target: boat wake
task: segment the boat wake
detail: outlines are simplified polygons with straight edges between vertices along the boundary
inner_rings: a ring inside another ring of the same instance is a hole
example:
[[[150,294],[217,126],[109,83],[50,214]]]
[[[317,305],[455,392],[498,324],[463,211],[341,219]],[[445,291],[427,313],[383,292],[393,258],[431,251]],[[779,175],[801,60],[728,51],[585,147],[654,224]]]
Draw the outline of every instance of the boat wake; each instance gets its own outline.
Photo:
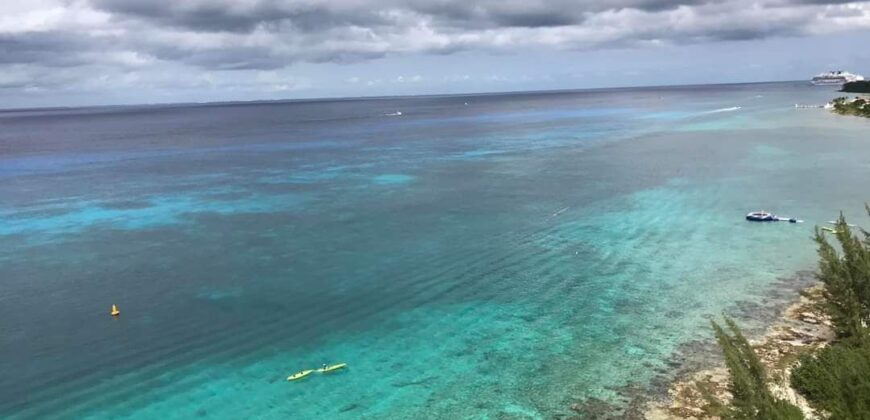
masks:
[[[728,112],[736,111],[741,109],[743,107],[737,106],[733,106],[735,107],[731,107],[721,108],[705,112],[707,114],[715,113]]]
[[[550,218],[556,217],[568,210],[571,207],[565,207],[557,211],[550,216]]]

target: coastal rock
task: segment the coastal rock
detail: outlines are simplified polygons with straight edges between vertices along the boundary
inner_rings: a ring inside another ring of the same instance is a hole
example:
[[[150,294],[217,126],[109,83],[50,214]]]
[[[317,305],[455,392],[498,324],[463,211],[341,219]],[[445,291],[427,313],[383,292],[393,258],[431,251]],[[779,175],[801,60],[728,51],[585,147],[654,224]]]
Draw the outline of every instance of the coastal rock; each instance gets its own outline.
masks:
[[[800,315],[800,319],[801,321],[813,324],[819,324],[820,320],[812,313],[808,312],[802,312]]]
[[[759,358],[765,366],[772,381],[770,388],[774,395],[787,400],[801,409],[807,419],[815,419],[819,418],[803,397],[790,387],[789,379],[791,370],[796,364],[802,354],[816,351],[830,342],[834,337],[829,318],[822,310],[823,295],[821,286],[815,285],[803,291],[799,301],[788,307],[760,339],[751,341]],[[729,380],[728,371],[723,365],[685,375],[671,384],[666,401],[653,402],[647,407],[645,418],[649,420],[711,420],[719,417],[707,414],[708,402],[705,394],[727,404],[732,397],[727,389]]]

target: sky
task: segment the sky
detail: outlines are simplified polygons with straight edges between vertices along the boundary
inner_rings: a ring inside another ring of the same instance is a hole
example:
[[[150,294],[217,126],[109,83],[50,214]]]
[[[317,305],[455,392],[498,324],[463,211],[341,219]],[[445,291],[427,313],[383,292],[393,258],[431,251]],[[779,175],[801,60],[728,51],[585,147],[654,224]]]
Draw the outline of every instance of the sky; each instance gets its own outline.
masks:
[[[0,0],[0,108],[344,97],[591,88],[629,86],[805,80],[825,70],[840,69],[870,75],[870,1],[806,0],[137,0]]]

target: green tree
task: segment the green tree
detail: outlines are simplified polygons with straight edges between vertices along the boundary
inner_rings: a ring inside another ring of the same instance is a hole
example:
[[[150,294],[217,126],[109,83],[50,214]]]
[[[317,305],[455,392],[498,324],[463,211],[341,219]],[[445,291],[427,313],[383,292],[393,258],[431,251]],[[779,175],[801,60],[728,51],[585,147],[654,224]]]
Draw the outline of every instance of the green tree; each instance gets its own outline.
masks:
[[[798,408],[784,400],[774,398],[767,385],[767,377],[763,366],[749,343],[732,319],[725,318],[727,330],[712,321],[712,325],[718,342],[722,349],[730,376],[728,388],[734,398],[729,406],[724,406],[715,401],[711,404],[718,415],[725,419],[739,419],[792,420],[803,419],[802,413]]]
[[[819,246],[820,263],[818,276],[825,286],[826,309],[832,319],[838,340],[815,355],[808,355],[801,358],[799,366],[793,370],[791,378],[792,385],[807,398],[814,407],[829,415],[833,420],[870,420],[870,329],[867,324],[870,319],[870,235],[862,230],[863,240],[853,234],[842,214],[833,229],[841,252],[828,242],[824,232],[817,228],[816,241]]]
[[[852,234],[850,227],[841,213],[833,231],[842,251],[842,255],[828,241],[824,230],[816,228],[815,239],[819,247],[818,251],[820,258],[818,279],[824,284],[828,312],[831,317],[838,336],[842,338],[863,336],[867,334],[867,327],[870,320],[870,235],[863,230],[863,240]]]
[[[832,420],[863,420],[870,419],[870,347],[866,339],[851,338],[825,348],[816,355],[803,357],[798,367],[792,372],[791,381],[793,386],[807,398],[815,408],[829,414]]]

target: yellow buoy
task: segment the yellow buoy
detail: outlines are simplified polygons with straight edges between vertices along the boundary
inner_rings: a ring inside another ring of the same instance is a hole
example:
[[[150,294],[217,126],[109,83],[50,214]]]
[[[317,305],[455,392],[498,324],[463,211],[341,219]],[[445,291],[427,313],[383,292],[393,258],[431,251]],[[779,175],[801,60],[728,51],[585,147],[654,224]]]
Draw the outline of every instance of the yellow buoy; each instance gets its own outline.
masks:
[[[114,317],[116,317],[120,315],[120,312],[118,308],[115,304],[113,304],[111,310],[110,314]]]

